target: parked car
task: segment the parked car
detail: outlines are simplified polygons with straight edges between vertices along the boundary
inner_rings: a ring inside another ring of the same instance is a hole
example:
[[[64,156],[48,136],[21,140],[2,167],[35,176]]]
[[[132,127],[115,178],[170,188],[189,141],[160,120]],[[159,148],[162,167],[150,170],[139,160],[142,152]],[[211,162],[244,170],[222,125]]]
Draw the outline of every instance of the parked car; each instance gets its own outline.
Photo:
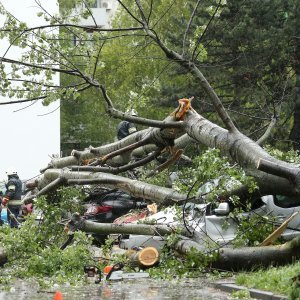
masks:
[[[83,216],[87,220],[99,223],[112,223],[116,219],[121,216],[127,213],[133,209],[143,209],[148,205],[141,199],[135,198],[126,193],[119,190],[101,190],[91,194],[85,199],[85,212]],[[94,238],[95,242],[101,245],[108,236],[104,234],[91,234]]]
[[[188,204],[187,221],[188,227],[197,234],[197,238],[201,245],[203,245],[203,250],[215,245],[217,247],[230,245],[236,236],[238,225],[236,218],[231,217],[229,205],[227,202],[222,202],[215,208],[210,204]],[[249,212],[241,213],[240,216],[246,217],[252,214],[263,216],[269,216],[275,223],[279,225],[291,216],[295,211],[300,212],[300,197],[288,197],[280,195],[269,195],[259,198],[257,207]],[[141,247],[152,246],[159,249],[163,247],[166,240],[162,237],[157,237],[137,235],[129,235],[120,239],[120,248],[129,249],[136,247]],[[156,220],[156,224],[165,224],[174,225],[178,224],[176,217],[177,216],[175,208],[171,208],[161,211],[147,218],[149,220]],[[281,237],[286,240],[292,239],[300,234],[300,213],[291,220],[286,230],[282,233]]]

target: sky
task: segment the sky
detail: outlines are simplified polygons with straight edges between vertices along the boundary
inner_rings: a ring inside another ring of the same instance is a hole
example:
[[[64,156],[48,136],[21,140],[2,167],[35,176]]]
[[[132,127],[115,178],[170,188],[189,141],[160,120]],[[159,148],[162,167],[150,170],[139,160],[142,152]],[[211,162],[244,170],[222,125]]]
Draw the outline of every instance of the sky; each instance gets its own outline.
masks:
[[[22,180],[30,179],[40,174],[40,169],[46,167],[51,160],[51,156],[60,154],[60,117],[59,102],[52,103],[50,106],[43,106],[40,101],[30,106],[28,103],[9,105],[0,105],[1,136],[0,181],[5,178],[5,171],[9,168],[15,168]],[[38,9],[34,0],[0,0],[4,7],[20,20],[25,22],[31,26],[41,25],[43,20],[37,17]],[[58,8],[55,0],[38,0],[51,12],[57,12]],[[20,49],[12,49],[6,54],[6,58],[17,58],[20,53]],[[0,56],[3,56],[9,44],[2,41],[0,43]],[[6,99],[0,96],[0,102],[17,99]],[[0,27],[3,23],[3,19],[0,15]]]

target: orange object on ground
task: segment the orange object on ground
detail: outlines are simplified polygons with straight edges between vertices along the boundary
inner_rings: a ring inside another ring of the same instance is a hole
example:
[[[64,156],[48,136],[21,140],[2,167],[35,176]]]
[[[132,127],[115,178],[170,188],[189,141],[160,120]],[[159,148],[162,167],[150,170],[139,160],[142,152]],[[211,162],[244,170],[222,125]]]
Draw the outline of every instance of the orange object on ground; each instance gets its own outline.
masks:
[[[63,296],[61,292],[60,291],[56,291],[54,296],[54,300],[63,300]]]
[[[113,266],[105,266],[103,270],[103,273],[106,274],[107,274],[111,271],[112,267]]]

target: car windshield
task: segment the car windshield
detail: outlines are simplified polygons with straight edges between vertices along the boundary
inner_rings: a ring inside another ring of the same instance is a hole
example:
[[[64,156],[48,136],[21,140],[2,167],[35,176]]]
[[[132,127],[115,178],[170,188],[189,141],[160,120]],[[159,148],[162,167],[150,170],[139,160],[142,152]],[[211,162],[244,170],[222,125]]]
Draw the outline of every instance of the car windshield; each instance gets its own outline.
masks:
[[[280,206],[278,207],[288,208],[300,206],[300,197],[298,196],[291,196],[277,195],[274,197],[274,201],[275,205]]]

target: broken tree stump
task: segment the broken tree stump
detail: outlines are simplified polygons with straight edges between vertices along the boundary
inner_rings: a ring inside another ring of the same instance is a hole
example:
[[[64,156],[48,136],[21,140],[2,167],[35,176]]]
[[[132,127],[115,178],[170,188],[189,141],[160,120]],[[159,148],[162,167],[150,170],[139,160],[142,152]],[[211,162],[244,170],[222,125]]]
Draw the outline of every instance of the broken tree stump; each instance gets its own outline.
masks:
[[[148,268],[156,265],[159,261],[159,257],[160,255],[158,251],[155,247],[146,247],[142,249],[138,250],[132,249],[124,249],[120,248],[117,246],[113,246],[111,253],[111,256],[118,255],[118,254],[123,255],[125,255],[128,259],[128,264],[132,267],[138,267],[142,269]]]
[[[158,250],[154,247],[146,247],[138,251],[132,250],[128,250],[126,254],[129,260],[129,264],[134,267],[144,268],[148,268],[153,266],[157,264],[159,260],[159,254]]]

